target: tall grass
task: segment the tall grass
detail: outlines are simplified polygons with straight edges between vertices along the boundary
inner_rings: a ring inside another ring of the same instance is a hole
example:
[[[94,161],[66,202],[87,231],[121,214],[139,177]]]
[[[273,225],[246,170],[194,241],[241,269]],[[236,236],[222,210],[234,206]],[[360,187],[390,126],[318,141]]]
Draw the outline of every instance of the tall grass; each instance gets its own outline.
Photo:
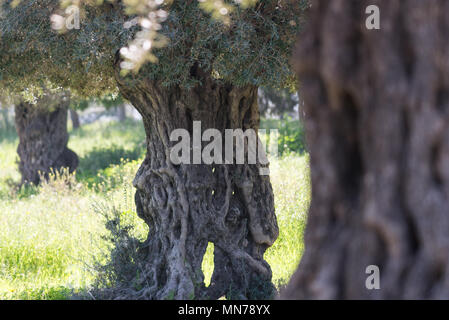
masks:
[[[18,141],[14,134],[8,133],[7,137],[0,132],[0,299],[65,299],[73,292],[87,289],[94,281],[95,275],[90,266],[108,250],[108,242],[101,236],[106,234],[104,217],[97,212],[100,206],[113,207],[124,215],[134,225],[137,236],[144,237],[147,229],[135,212],[132,181],[144,154],[144,132],[141,124],[129,120],[125,123],[94,123],[72,132],[69,145],[80,157],[80,168],[76,178],[66,175],[54,179],[33,190],[19,190],[14,186],[20,179],[16,164],[16,149]],[[295,269],[303,251],[302,239],[310,197],[308,155],[291,154],[279,159],[271,158],[271,177],[280,232],[279,237],[274,246],[268,249],[265,257],[272,267],[274,283],[280,286],[284,285]],[[212,248],[209,248],[202,265],[206,279],[210,279],[213,269]]]

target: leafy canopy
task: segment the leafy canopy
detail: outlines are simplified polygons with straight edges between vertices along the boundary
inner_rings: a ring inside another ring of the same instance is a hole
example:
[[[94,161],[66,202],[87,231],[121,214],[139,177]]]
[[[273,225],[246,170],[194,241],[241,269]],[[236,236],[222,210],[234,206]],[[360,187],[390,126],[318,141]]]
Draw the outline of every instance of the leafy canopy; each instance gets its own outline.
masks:
[[[152,51],[158,62],[145,64],[139,69],[138,76],[160,81],[167,86],[179,85],[186,88],[195,85],[198,80],[192,76],[190,70],[195,65],[210,72],[215,78],[238,85],[253,84],[280,87],[295,87],[295,77],[289,66],[289,60],[296,36],[302,24],[302,15],[309,2],[305,0],[261,0],[247,8],[236,6],[226,14],[230,20],[224,21],[211,18],[214,14],[213,10],[207,10],[207,0],[199,3],[195,0],[173,0],[162,4],[162,8],[169,13],[158,32],[168,40],[165,45]],[[135,38],[139,30],[138,24],[124,29],[125,23],[136,17],[126,10],[122,1],[101,4],[97,6],[83,6],[80,27],[60,34],[51,29],[50,16],[60,9],[58,0],[21,0],[19,5],[11,7],[12,0],[4,0],[3,13],[0,19],[0,88],[18,92],[40,86],[51,86],[67,88],[82,96],[99,96],[116,90],[114,75],[118,71],[116,62],[119,50]]]

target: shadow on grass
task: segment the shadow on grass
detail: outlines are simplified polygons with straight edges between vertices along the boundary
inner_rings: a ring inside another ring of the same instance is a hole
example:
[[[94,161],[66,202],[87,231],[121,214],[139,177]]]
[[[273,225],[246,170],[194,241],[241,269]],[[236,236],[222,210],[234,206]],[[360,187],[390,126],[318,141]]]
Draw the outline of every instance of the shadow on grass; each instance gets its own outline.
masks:
[[[80,159],[79,166],[77,170],[77,177],[78,181],[86,182],[90,185],[100,182],[98,174],[111,166],[120,164],[123,160],[131,161],[139,159],[144,153],[144,148],[140,145],[134,146],[134,149],[126,149],[114,145],[106,148],[95,148],[86,155]]]

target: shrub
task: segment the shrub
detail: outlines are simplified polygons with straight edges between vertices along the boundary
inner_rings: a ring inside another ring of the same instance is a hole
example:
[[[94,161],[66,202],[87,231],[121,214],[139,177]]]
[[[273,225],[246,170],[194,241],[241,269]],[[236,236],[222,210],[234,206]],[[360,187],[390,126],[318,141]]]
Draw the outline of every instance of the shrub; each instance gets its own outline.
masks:
[[[278,137],[278,151],[280,156],[287,155],[291,153],[303,154],[307,151],[305,139],[305,135],[303,126],[301,122],[297,120],[293,120],[292,118],[288,118],[284,120],[272,119],[261,119],[261,129],[266,129],[268,134],[270,129],[277,129],[279,134]],[[269,138],[267,138],[267,143],[270,143]]]

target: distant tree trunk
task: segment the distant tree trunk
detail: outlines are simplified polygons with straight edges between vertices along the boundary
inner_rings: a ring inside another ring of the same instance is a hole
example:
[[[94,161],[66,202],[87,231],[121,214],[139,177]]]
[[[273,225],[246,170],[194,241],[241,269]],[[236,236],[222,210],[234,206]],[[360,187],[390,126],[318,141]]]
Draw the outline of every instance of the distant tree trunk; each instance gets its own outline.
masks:
[[[80,123],[79,116],[76,110],[70,109],[69,109],[71,121],[72,121],[72,125],[73,129],[78,129],[80,127]]]
[[[298,99],[298,120],[303,123],[305,120],[304,99],[303,101],[301,94],[300,96],[299,90],[297,93]]]
[[[445,1],[401,1],[379,0],[373,1],[321,0],[313,2],[310,24],[301,37],[299,49],[295,57],[306,108],[306,127],[310,152],[312,181],[312,201],[305,236],[305,251],[297,271],[283,295],[284,298],[336,298],[351,299],[374,298],[449,298],[449,64],[447,60],[449,53],[449,3]],[[378,5],[381,13],[381,30],[365,29],[366,7],[372,4]],[[368,290],[366,268],[370,265],[377,265],[380,270],[380,289]]]
[[[126,119],[126,109],[124,104],[123,104],[119,106],[118,107],[118,117],[120,122],[124,122]]]
[[[266,117],[266,114],[269,108],[269,102],[265,92],[262,88],[259,88],[258,93],[258,97],[259,113],[260,113],[262,117]]]
[[[193,121],[201,121],[202,131],[216,127],[223,135],[226,128],[257,129],[259,122],[256,87],[250,86],[239,88],[217,82],[200,70],[194,70],[195,74],[203,83],[190,90],[177,87],[169,88],[148,80],[130,86],[117,76],[121,93],[142,115],[147,137],[147,155],[135,178],[137,213],[149,226],[149,236],[142,249],[145,254],[145,277],[137,280],[145,287],[131,298],[162,299],[169,297],[177,299],[200,298],[216,299],[224,295],[236,299],[249,299],[268,298],[274,293],[271,281],[271,268],[263,257],[265,250],[272,245],[278,235],[278,228],[274,210],[273,194],[269,177],[259,175],[259,165],[222,165],[188,164],[174,165],[169,159],[169,148],[177,143],[168,141],[172,131],[182,127],[192,133]],[[213,242],[215,267],[210,286],[205,288],[201,266],[208,242]],[[130,297],[127,291],[123,297]]]
[[[78,165],[78,157],[74,152],[67,148],[67,144],[69,138],[67,130],[67,104],[63,101],[55,106],[48,107],[45,103],[38,102],[35,106],[25,102],[20,103],[15,106],[15,118],[16,128],[19,138],[19,145],[17,151],[20,158],[19,167],[22,177],[22,183],[31,183],[38,184],[40,181],[39,172],[47,176],[51,169],[59,169],[67,166],[72,173]]]
[[[6,108],[2,108],[1,104],[0,107],[0,111],[2,115],[4,126],[7,131],[10,127],[11,126],[9,122],[8,115],[8,110]]]

